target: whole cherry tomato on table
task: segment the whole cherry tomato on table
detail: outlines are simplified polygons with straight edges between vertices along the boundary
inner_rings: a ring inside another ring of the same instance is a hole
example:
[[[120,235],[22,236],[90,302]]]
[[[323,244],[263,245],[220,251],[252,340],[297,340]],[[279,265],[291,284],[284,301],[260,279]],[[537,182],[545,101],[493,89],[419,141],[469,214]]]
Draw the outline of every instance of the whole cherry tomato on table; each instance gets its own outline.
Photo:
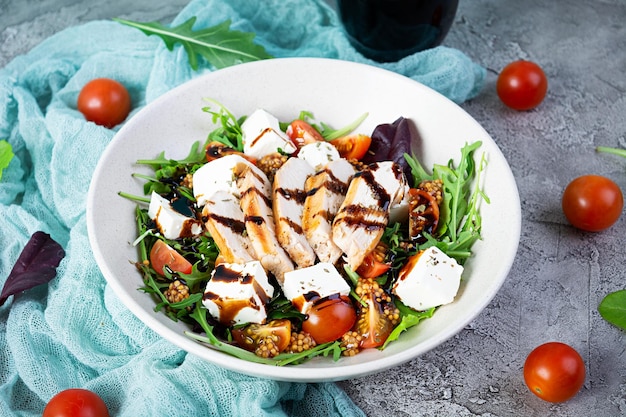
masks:
[[[578,352],[568,345],[560,342],[549,342],[535,348],[528,356],[524,365],[524,379],[526,384],[531,391],[543,400],[556,403],[565,401],[571,398],[579,392],[585,380],[585,364]]]
[[[109,417],[109,413],[106,405],[102,398],[95,393],[91,391],[84,389],[73,388],[62,391],[57,394],[49,401],[44,410],[42,417]]]
[[[83,88],[79,94],[77,102],[77,109],[84,115],[86,119],[104,127],[111,128],[119,124],[125,120],[129,113],[131,108],[131,100],[127,89],[120,83],[114,80],[107,78],[100,78],[89,81]]]
[[[623,207],[623,196],[621,190],[617,184],[608,178],[597,175],[585,175],[572,180],[565,189],[562,198],[562,208],[566,217],[573,226],[586,231],[601,231],[613,225],[621,215]]]
[[[509,107],[516,110],[529,110],[538,106],[543,100],[547,92],[548,82],[545,74],[539,65],[530,61],[520,60],[508,64],[499,74],[496,85],[497,93],[502,102]]]

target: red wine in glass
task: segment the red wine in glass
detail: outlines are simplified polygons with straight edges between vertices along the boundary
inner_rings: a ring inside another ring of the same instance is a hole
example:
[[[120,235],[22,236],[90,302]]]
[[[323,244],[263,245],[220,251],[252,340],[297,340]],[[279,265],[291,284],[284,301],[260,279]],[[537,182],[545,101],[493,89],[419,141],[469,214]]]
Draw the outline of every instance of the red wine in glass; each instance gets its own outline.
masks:
[[[338,11],[343,25],[350,41],[357,50],[367,57],[380,62],[389,62],[396,61],[408,55],[437,46],[441,43],[447,34],[454,20],[459,0],[337,0]]]

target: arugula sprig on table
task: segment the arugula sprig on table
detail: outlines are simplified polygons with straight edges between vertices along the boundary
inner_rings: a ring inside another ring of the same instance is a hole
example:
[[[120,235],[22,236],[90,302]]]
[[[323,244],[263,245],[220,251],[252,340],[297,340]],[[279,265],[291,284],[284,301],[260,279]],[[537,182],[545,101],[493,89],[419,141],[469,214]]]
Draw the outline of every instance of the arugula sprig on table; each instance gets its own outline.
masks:
[[[147,35],[156,35],[163,40],[168,50],[172,51],[176,44],[181,44],[187,53],[190,66],[194,70],[199,69],[198,54],[217,69],[223,68],[237,64],[271,58],[264,47],[253,42],[255,34],[230,29],[231,20],[225,21],[215,26],[207,28],[194,30],[193,26],[198,18],[194,16],[178,26],[168,27],[158,22],[139,22],[117,18],[112,19],[122,24],[138,29]]]

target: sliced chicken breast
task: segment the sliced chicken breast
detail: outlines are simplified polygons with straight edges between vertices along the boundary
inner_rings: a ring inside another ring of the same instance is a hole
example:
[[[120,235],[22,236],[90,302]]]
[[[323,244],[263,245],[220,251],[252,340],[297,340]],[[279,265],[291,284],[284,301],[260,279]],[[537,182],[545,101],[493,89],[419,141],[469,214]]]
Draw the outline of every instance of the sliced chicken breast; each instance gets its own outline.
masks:
[[[300,269],[311,266],[315,263],[316,255],[305,236],[302,224],[302,217],[306,198],[305,183],[308,177],[314,174],[314,170],[311,165],[301,158],[289,158],[275,174],[272,193],[272,203],[277,240]]]
[[[326,262],[334,264],[342,254],[342,250],[334,243],[331,237],[333,220],[345,197],[348,186],[355,172],[355,168],[344,158],[328,163],[326,167],[307,179],[305,186],[307,193],[303,211],[302,222],[304,232],[307,239],[317,256],[320,262]]]
[[[244,220],[244,215],[240,207],[239,200],[231,192],[222,190],[214,193],[204,206],[202,214],[205,226],[208,231],[213,238],[220,251],[220,256],[225,262],[232,263],[243,264],[254,260],[254,252],[251,246],[251,242],[247,235]]]
[[[361,263],[366,255],[374,249],[380,240],[388,223],[390,206],[400,202],[403,197],[406,183],[406,179],[399,164],[389,161],[372,164],[362,171],[355,175],[348,189],[346,197],[333,221],[332,228],[332,238],[334,242],[345,254],[346,263],[355,271]]]
[[[281,286],[284,280],[284,274],[294,269],[293,263],[285,251],[278,242],[275,231],[275,226],[270,197],[271,185],[264,174],[253,169],[247,168],[238,174],[237,183],[240,195],[240,207],[244,214],[245,227],[255,253],[256,259],[260,261],[265,269],[273,273]]]

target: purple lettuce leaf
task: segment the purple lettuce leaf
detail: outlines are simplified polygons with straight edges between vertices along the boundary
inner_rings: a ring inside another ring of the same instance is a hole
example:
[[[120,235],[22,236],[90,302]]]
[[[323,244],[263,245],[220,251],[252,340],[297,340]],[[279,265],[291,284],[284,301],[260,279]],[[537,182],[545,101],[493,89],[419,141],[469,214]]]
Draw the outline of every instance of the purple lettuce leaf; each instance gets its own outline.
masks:
[[[400,165],[410,185],[412,186],[412,179],[411,170],[407,162],[404,157],[405,153],[412,155],[412,144],[419,146],[419,137],[410,124],[410,120],[400,116],[397,120],[390,124],[380,124],[374,130],[371,136],[372,142],[368,151],[362,161],[367,164],[384,161],[394,161]]]
[[[46,233],[39,231],[33,234],[21,253],[8,277],[0,294],[0,306],[3,305],[9,296],[17,294],[39,285],[47,283],[56,276],[56,269],[65,255],[63,248]]]

